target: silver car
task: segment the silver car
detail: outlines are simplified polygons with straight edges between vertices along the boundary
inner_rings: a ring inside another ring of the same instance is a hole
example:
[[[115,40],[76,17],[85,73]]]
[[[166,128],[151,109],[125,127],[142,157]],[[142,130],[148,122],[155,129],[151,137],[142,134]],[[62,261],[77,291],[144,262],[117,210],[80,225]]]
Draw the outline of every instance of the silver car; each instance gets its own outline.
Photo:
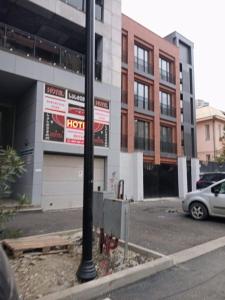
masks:
[[[217,182],[201,190],[191,192],[187,193],[186,197],[182,202],[182,207],[184,212],[188,213],[196,220],[203,220],[210,216],[214,216],[225,217],[225,179]]]

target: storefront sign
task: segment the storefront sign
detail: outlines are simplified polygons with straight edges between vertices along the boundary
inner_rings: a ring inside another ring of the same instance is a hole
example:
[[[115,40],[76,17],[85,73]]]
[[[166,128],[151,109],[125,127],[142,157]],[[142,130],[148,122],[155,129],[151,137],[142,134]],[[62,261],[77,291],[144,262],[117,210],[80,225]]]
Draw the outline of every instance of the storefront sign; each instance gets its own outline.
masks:
[[[44,104],[44,115],[43,138],[46,141],[62,142],[71,144],[80,145],[84,145],[84,134],[85,124],[84,120],[85,114],[85,99],[84,94],[77,92],[56,87],[48,85],[45,85]],[[93,128],[94,134],[94,146],[109,147],[109,125],[110,119],[109,102],[105,100],[95,99],[94,112],[94,124]]]

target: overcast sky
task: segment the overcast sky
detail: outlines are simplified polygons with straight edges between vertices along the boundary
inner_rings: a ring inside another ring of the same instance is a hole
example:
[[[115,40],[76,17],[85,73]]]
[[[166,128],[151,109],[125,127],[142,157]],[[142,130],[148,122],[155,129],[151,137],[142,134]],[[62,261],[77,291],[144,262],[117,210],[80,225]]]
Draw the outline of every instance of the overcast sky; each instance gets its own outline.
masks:
[[[122,0],[122,12],[151,30],[162,37],[163,37],[176,30],[194,43],[195,69],[195,89],[196,99],[203,99],[211,103],[210,105],[225,111],[225,19],[224,0],[218,0],[211,1],[207,0],[155,0],[140,0],[136,1],[132,0]]]

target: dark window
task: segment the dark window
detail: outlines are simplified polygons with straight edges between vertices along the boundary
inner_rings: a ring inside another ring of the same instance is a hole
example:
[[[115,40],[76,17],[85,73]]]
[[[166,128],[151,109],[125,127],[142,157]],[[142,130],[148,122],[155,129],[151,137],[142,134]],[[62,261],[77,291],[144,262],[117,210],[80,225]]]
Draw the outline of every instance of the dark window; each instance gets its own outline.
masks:
[[[159,58],[159,62],[160,76],[162,80],[167,81],[173,83],[175,83],[175,79],[172,73],[172,66],[171,62],[163,58]]]
[[[135,120],[135,149],[143,150],[148,151],[150,150],[149,128],[150,126],[149,122],[139,120]]]
[[[127,36],[126,34],[122,34],[122,62],[126,64],[128,63],[128,49],[127,45],[128,47],[127,41],[128,43]]]
[[[146,85],[136,81],[134,83],[134,96],[135,106],[140,108],[147,109],[148,111],[149,107],[149,86]]]
[[[1,106],[0,104],[0,147],[6,148],[4,147],[8,146],[12,146],[13,130],[14,115],[13,108],[5,106]]]
[[[165,126],[161,126],[160,129],[160,137],[161,139],[160,144],[160,148],[161,152],[166,153],[176,153],[176,144],[172,142],[172,128],[170,127]]]
[[[192,73],[192,69],[189,69],[189,73],[190,87],[190,93],[193,94],[193,84]]]
[[[190,108],[191,112],[190,110],[191,118],[191,123],[193,126],[194,122],[194,109],[193,98],[190,98]]]
[[[147,73],[152,73],[149,62],[149,50],[147,50],[137,45],[135,45],[134,48],[135,64],[135,68],[139,70],[140,71]]]
[[[175,109],[172,105],[172,98],[171,94],[164,92],[160,91],[160,100],[161,114],[171,116],[173,116],[174,118],[175,114]]]

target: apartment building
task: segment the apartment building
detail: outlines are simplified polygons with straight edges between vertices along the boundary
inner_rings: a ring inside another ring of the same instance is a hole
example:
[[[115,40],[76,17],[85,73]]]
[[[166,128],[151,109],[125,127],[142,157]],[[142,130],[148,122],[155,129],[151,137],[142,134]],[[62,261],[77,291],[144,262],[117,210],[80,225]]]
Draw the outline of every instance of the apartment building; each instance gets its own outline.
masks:
[[[182,153],[181,140],[181,121],[180,94],[180,51],[178,47],[166,39],[162,38],[123,14],[122,19],[122,59],[121,98],[121,150],[128,153],[143,152],[143,168],[144,198],[159,196],[178,196],[177,159]]]
[[[52,1],[38,0],[25,0],[19,1],[5,0],[0,2],[0,143],[1,147],[12,146],[19,151],[26,163],[27,172],[17,183],[13,188],[14,196],[18,194],[26,194],[31,200],[33,205],[38,205],[45,209],[70,208],[82,206],[83,182],[84,104],[85,97],[84,89],[85,55],[86,51],[85,42],[85,0],[56,0]],[[119,177],[120,132],[121,96],[121,0],[96,0],[95,49],[95,67],[94,140],[95,145],[94,174],[94,189],[113,190]]]
[[[225,121],[225,113],[218,109],[212,107],[208,105],[209,106],[204,106],[197,108],[196,112],[197,134],[197,151],[199,160],[205,162],[214,161],[216,157],[220,155],[223,151],[224,145]]]

